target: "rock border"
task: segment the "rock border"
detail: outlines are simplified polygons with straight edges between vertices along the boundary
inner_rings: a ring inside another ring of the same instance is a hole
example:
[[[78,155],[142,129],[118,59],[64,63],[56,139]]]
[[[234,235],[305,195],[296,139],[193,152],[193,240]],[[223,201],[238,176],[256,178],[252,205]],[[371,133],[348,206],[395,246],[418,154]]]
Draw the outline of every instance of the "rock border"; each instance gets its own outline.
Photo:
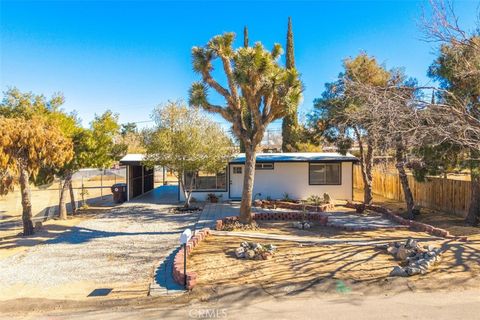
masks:
[[[455,236],[449,233],[449,231],[441,228],[438,228],[428,224],[412,220],[406,219],[397,214],[391,210],[387,208],[377,205],[365,205],[365,209],[380,213],[384,215],[391,220],[406,226],[408,226],[412,229],[419,231],[425,232],[432,235],[449,239],[454,239],[460,241],[466,242],[468,237],[464,236]],[[356,203],[348,202],[345,206],[349,208],[356,209],[364,203]]]
[[[318,206],[312,205],[305,205],[301,203],[288,202],[284,201],[276,200],[254,200],[254,207],[268,208],[272,209],[273,208],[279,208],[295,210],[300,210],[300,211],[304,210],[311,212],[325,212],[329,210],[334,210],[335,206],[333,203],[323,204]]]
[[[172,273],[174,281],[180,285],[184,285],[185,276],[184,271],[184,249],[182,246],[175,255],[173,265]],[[211,232],[209,228],[205,228],[195,232],[195,235],[188,241],[186,246],[187,252],[187,258],[189,257],[195,247],[203,241],[207,237],[211,235]],[[186,290],[192,290],[197,283],[198,274],[194,272],[187,272],[187,283]]]

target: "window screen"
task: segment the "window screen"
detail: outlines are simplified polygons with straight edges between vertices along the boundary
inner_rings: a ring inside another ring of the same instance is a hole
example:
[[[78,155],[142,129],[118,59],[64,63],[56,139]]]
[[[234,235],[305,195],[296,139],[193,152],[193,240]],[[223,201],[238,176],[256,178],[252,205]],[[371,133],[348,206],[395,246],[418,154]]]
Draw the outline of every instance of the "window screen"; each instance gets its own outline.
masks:
[[[226,175],[225,171],[215,174],[200,172],[194,175],[191,173],[187,173],[185,179],[185,188],[189,188],[192,177],[194,179],[193,183],[192,190],[197,191],[209,191],[222,190],[226,190]]]
[[[341,185],[341,163],[310,163],[309,168],[309,184],[314,185]]]
[[[256,163],[256,170],[273,170],[274,168],[274,164],[272,163]]]

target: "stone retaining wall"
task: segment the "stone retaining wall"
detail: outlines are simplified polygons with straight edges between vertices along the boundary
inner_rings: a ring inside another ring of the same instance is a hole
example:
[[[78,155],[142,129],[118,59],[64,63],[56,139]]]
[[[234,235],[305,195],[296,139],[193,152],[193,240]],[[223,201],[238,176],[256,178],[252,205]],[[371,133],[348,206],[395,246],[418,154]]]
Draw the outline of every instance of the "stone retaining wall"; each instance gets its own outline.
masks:
[[[365,209],[374,211],[382,214],[394,221],[403,225],[406,225],[415,230],[424,232],[428,233],[432,235],[446,238],[451,239],[456,239],[460,241],[467,241],[467,237],[457,237],[450,234],[447,230],[440,228],[435,227],[431,225],[412,220],[406,219],[395,213],[391,210],[381,206],[375,205],[365,205]],[[345,207],[356,209],[363,204],[359,203],[354,203],[348,202]]]
[[[174,280],[180,285],[184,285],[185,280],[184,267],[184,251],[183,246],[176,254],[174,258],[173,269],[172,271]],[[195,247],[211,234],[209,228],[205,228],[200,231],[195,232],[195,235],[188,241],[186,246],[187,252],[187,259]],[[187,272],[187,284],[186,289],[190,290],[196,285],[197,281],[197,274],[194,272]]]
[[[288,202],[276,200],[271,201],[265,200],[257,200],[253,203],[255,207],[267,208],[272,209],[279,208],[304,211],[303,210],[311,212],[325,212],[329,210],[333,210],[336,206],[332,203],[319,205],[320,206],[310,205],[305,205],[301,203]]]

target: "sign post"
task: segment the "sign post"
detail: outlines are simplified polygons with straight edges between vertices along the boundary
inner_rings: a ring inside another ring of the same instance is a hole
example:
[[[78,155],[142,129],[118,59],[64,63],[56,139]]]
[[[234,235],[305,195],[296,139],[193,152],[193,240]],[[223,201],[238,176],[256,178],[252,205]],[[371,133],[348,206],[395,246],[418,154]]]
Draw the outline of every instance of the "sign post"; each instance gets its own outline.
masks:
[[[182,244],[184,252],[184,283],[185,289],[187,286],[187,246],[186,246],[192,235],[192,234],[191,230],[187,228],[187,229],[183,230],[185,231],[181,234],[180,239],[180,243]]]

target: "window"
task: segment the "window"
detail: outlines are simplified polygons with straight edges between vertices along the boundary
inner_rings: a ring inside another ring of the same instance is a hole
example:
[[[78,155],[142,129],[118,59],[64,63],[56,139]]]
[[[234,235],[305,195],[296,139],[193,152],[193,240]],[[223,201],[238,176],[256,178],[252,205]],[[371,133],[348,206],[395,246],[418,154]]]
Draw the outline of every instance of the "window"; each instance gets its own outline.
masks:
[[[242,174],[242,167],[233,167],[233,174]]]
[[[309,163],[309,185],[341,185],[341,163]]]
[[[204,172],[200,172],[194,175],[191,173],[187,173],[185,179],[185,187],[188,188],[190,184],[191,179],[194,178],[192,189],[194,191],[214,191],[219,190],[226,191],[226,175],[225,171],[215,174],[208,173]]]
[[[274,168],[274,164],[272,163],[256,163],[255,169],[258,170],[273,170]]]

